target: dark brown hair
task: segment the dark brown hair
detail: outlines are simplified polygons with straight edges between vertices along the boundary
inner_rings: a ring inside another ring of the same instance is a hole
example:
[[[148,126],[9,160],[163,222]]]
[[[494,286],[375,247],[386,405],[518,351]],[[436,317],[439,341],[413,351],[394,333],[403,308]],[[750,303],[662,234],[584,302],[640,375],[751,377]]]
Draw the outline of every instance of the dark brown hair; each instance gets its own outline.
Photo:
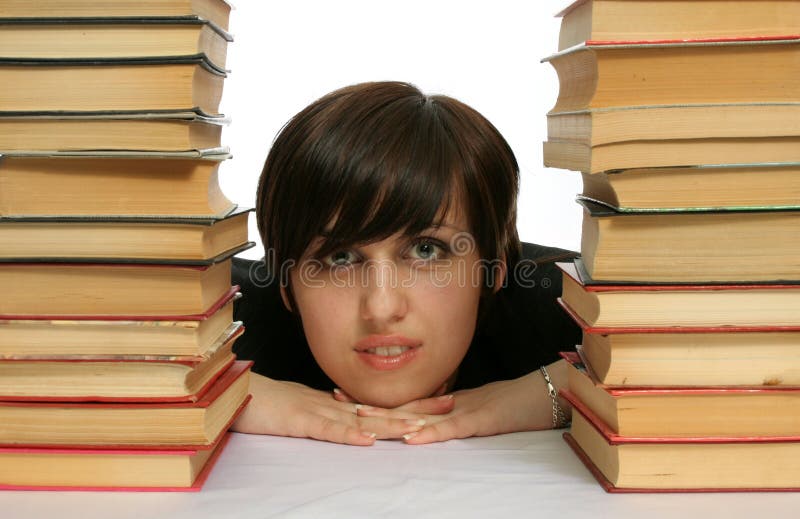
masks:
[[[378,241],[401,231],[410,237],[437,223],[445,215],[455,193],[462,201],[479,255],[486,260],[506,259],[509,274],[519,257],[520,245],[516,227],[516,201],[518,189],[518,165],[510,147],[494,126],[473,108],[447,96],[424,94],[413,85],[399,82],[378,82],[353,85],[332,92],[303,109],[282,128],[269,152],[259,182],[256,207],[259,230],[267,255],[267,268],[277,275],[287,260],[299,261],[311,242],[336,218],[317,254],[321,256],[355,244]],[[280,281],[288,286],[288,278]]]

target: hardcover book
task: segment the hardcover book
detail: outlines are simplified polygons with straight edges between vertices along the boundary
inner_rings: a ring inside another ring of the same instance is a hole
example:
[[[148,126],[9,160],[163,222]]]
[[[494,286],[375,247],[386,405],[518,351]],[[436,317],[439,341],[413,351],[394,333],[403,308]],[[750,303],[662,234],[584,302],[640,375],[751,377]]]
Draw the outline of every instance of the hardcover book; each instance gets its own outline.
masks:
[[[734,2],[714,0],[682,0],[670,2],[667,8],[661,0],[576,0],[556,16],[562,17],[559,38],[559,51],[588,40],[609,41],[637,41],[684,40],[755,37],[779,37],[798,33],[796,20],[800,19],[800,6],[794,0],[738,0]]]
[[[800,440],[784,441],[767,437],[708,442],[702,439],[663,438],[652,442],[629,441],[624,438],[612,439],[606,435],[604,426],[583,413],[579,407],[574,409],[570,432],[564,434],[564,438],[607,492],[724,492],[765,491],[800,491]]]
[[[688,329],[654,330],[606,329],[601,331],[593,330],[578,319],[578,325],[585,325],[580,353],[599,381],[611,386],[683,386],[697,384],[698,380],[709,385],[749,385],[800,386],[800,331],[772,330],[766,328],[761,331],[742,331],[734,327],[723,327],[707,330]]]
[[[0,156],[0,217],[53,216],[177,217],[220,218],[231,213],[237,206],[222,193],[219,185],[218,172],[221,162],[230,157],[225,148],[187,152],[63,152],[52,154],[33,152],[15,152]]]
[[[64,17],[60,18],[24,18],[0,19],[0,58],[27,59],[114,58],[157,58],[200,55],[212,64],[214,68],[224,70],[226,61],[227,43],[233,40],[230,34],[206,20],[182,18],[161,18],[156,21],[148,18],[85,18]]]
[[[800,280],[800,240],[795,239],[800,231],[800,211],[781,208],[736,211],[724,210],[719,211],[663,212],[632,211],[618,212],[595,201],[579,198],[584,210],[581,244],[582,262],[591,279],[624,282],[734,283]]]
[[[158,491],[165,492],[188,491],[200,491],[213,466],[230,438],[230,434],[225,434],[210,448],[177,448],[173,450],[155,449],[103,449],[97,448],[75,449],[53,448],[0,448],[0,490],[101,491]]]
[[[0,299],[0,319],[60,318],[69,320],[76,316],[97,318],[101,316],[113,317],[119,320],[136,320],[146,317],[180,316],[204,313],[230,291],[231,259],[209,266],[192,266],[161,264],[37,263],[0,263],[0,284],[4,290],[4,297]]]
[[[0,359],[13,358],[100,358],[117,359],[129,356],[140,357],[172,357],[187,360],[207,353],[222,334],[233,329],[233,301],[241,296],[237,291],[239,287],[235,286],[204,313],[184,316],[155,316],[144,319],[111,318],[107,316],[84,316],[80,319],[61,319],[48,316],[32,316],[26,319],[17,320],[0,317]]]
[[[550,152],[545,158],[565,165],[570,161],[589,166],[578,168],[584,171],[613,170],[633,167],[656,166],[684,166],[688,164],[714,164],[713,158],[722,158],[719,162],[730,163],[744,162],[742,158],[761,156],[767,158],[791,153],[781,147],[781,143],[794,142],[800,133],[800,103],[759,103],[664,105],[632,107],[600,108],[548,113],[548,141],[544,147]],[[770,149],[734,150],[732,143],[758,143],[759,148],[767,145]],[[732,150],[731,154],[719,157],[725,150]],[[551,153],[559,150],[571,152],[560,154]],[[678,157],[670,156],[671,152],[679,152]],[[647,159],[647,149],[652,156]]]
[[[33,18],[40,19],[56,17],[95,18],[101,17],[126,18],[183,18],[189,20],[207,20],[227,31],[231,7],[230,3],[224,0],[161,0],[153,2],[143,2],[135,0],[39,0],[32,2],[25,0],[5,0],[0,7],[0,18]]]
[[[661,437],[702,439],[707,442],[738,438],[771,437],[777,439],[800,441],[800,415],[791,411],[800,405],[800,386],[788,387],[764,386],[707,386],[699,379],[693,386],[677,387],[612,387],[601,384],[577,358],[577,353],[562,354],[569,362],[568,377],[570,389],[561,395],[574,406],[583,406],[594,414],[616,435],[643,441],[655,441]]]
[[[198,55],[170,58],[56,59],[40,60],[0,59],[0,83],[16,87],[0,90],[0,111],[16,112],[65,111],[94,112],[111,110],[128,111],[196,111],[204,115],[217,115],[226,71],[217,68],[202,55]]]
[[[194,401],[235,361],[231,346],[244,331],[240,322],[235,328],[225,331],[204,354],[191,358],[173,358],[162,356],[130,356],[91,358],[80,356],[76,358],[61,357],[53,359],[45,357],[6,358],[0,361],[0,400],[9,401],[87,402],[94,401],[114,402],[159,401]]]
[[[88,151],[101,153],[110,151],[188,152],[192,150],[213,149],[221,147],[222,126],[230,121],[224,117],[207,117],[194,112],[120,112],[110,111],[87,114],[79,112],[41,112],[0,112],[0,153],[33,151],[56,155],[60,152],[77,151]]]
[[[0,422],[4,424],[0,431],[0,447],[94,448],[98,447],[124,449],[168,450],[191,447],[201,450],[212,447],[233,422],[249,400],[248,387],[250,362],[236,361],[226,370],[196,402],[159,403],[145,400],[127,403],[24,402],[0,401]]]
[[[671,331],[677,328],[685,328],[689,331],[717,330],[721,327],[735,327],[742,331],[755,331],[800,330],[800,284],[588,284],[581,280],[573,263],[559,263],[558,267],[562,270],[563,288],[559,303],[589,327],[599,330],[611,330],[621,328],[642,331]]]
[[[782,39],[748,39],[702,42],[680,41],[651,44],[628,42],[601,43],[589,42],[558,53],[544,59],[556,69],[560,84],[559,96],[552,112],[563,112],[597,108],[756,103],[797,103],[796,93],[800,87],[800,67],[797,57],[800,52],[800,35]]]
[[[761,210],[768,209],[800,209],[800,163],[784,164],[759,164],[709,165],[682,167],[641,168],[595,173],[582,173],[583,183],[582,199],[599,202],[616,212],[624,213],[649,212],[684,212]],[[800,113],[796,119],[800,125]]]
[[[182,217],[163,218],[155,217],[57,217],[0,217],[0,262],[30,262],[173,263],[187,265],[212,265],[255,245],[248,241],[248,216],[252,209],[238,208],[225,216],[206,218]]]

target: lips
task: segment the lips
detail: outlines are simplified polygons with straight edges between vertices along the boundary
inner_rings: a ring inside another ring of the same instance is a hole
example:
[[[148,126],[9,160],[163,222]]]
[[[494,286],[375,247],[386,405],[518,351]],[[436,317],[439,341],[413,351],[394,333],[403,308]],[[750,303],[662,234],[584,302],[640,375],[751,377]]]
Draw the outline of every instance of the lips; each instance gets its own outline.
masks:
[[[389,370],[398,369],[409,364],[417,357],[422,345],[421,341],[400,335],[371,335],[358,341],[354,348],[360,359],[373,368],[379,370]]]

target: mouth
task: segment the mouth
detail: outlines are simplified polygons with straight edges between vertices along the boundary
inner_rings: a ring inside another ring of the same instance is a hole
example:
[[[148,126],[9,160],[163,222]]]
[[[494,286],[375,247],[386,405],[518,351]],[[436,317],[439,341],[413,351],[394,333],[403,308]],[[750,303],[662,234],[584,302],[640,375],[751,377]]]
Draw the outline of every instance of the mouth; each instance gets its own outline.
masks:
[[[355,347],[355,351],[360,359],[373,369],[382,371],[398,369],[411,363],[418,355],[422,347],[421,341],[397,335],[389,336],[379,336],[373,335],[359,341]]]
[[[383,347],[370,348],[366,350],[362,350],[366,353],[386,357],[395,357],[400,355],[413,348],[406,346],[385,346]]]

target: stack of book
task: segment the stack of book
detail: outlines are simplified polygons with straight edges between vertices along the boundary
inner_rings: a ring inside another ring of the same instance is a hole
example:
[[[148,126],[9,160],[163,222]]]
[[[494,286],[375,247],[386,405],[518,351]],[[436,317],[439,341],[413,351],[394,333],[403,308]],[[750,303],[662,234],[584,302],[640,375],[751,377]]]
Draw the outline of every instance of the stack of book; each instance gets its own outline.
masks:
[[[241,209],[222,194],[218,180],[219,165],[230,156],[219,142],[225,117],[217,112],[224,80],[230,6],[221,0],[137,2],[127,1],[47,1],[5,2],[0,7],[0,184],[0,425],[0,488],[27,488],[179,490],[199,489],[225,443],[227,429],[247,403],[249,363],[236,361],[231,346],[244,330],[231,311],[238,287],[231,287],[231,256],[254,245],[247,240],[248,209]]]
[[[585,331],[577,353],[564,354],[570,364],[569,390],[562,393],[574,406],[572,428],[565,438],[608,491],[688,491],[783,490],[800,488],[800,239],[800,3],[783,0],[750,1],[690,0],[664,3],[657,0],[579,0],[563,12],[559,52],[547,59],[559,73],[560,91],[556,106],[548,115],[548,139],[544,146],[545,165],[581,171],[585,189],[577,199],[585,208],[580,259],[563,266],[562,305]]]

